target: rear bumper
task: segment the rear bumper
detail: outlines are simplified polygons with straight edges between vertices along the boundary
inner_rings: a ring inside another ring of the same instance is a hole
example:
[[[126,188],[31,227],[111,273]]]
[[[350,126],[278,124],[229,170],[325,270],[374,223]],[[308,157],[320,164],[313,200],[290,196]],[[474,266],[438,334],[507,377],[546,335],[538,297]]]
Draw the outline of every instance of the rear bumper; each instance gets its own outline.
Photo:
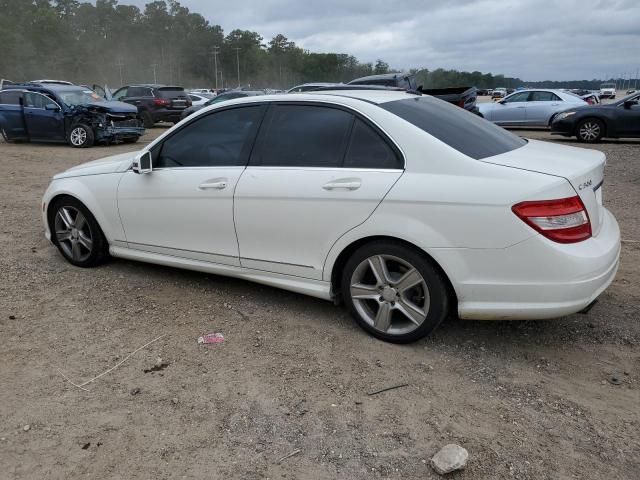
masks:
[[[157,122],[163,121],[168,122],[176,122],[180,121],[182,112],[186,109],[172,110],[174,109],[161,109],[151,112],[154,121]]]
[[[506,249],[454,249],[444,252],[437,252],[437,260],[447,267],[447,272],[458,297],[458,315],[464,319],[506,320],[555,318],[575,313],[585,308],[607,288],[614,278],[617,271],[620,251],[620,234],[618,225],[612,214],[605,210],[601,229],[597,236],[576,244],[558,244],[538,235]]]

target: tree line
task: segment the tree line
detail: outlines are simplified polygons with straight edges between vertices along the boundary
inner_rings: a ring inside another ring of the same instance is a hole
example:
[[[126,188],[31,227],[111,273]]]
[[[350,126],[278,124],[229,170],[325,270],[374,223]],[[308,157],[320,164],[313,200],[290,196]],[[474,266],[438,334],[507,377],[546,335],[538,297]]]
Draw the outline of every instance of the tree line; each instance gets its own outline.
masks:
[[[363,63],[353,56],[345,53],[313,53],[301,48],[281,33],[267,41],[257,32],[239,29],[225,33],[220,25],[212,24],[201,15],[191,11],[176,0],[159,0],[148,3],[142,10],[136,6],[121,4],[116,0],[96,0],[95,4],[71,0],[0,0],[0,77],[18,81],[46,78],[63,79],[83,84],[99,83],[114,87],[132,83],[158,83],[175,84],[191,87],[225,87],[250,86],[254,88],[285,88],[305,82],[346,82],[357,77],[390,71],[389,64],[382,60],[372,63]],[[554,87],[556,82],[524,82],[520,79],[487,73],[437,69],[414,69],[418,82],[428,88],[469,85],[481,88],[529,86]],[[597,88],[600,81],[559,82],[572,88]]]

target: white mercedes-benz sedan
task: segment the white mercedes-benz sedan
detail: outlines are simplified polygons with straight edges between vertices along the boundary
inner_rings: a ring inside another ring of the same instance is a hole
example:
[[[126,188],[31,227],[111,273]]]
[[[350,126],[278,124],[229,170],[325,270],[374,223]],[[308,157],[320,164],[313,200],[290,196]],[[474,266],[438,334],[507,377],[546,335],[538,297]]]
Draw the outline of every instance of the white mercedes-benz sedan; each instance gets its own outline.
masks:
[[[401,91],[337,88],[331,91],[243,98],[213,105],[183,120],[142,150],[79,165],[55,176],[43,198],[43,218],[47,236],[69,262],[80,267],[94,267],[111,256],[242,278],[329,300],[343,301],[361,327],[378,338],[394,342],[411,342],[432,332],[450,312],[464,319],[539,319],[559,317],[586,309],[612,281],[618,267],[620,236],[617,222],[603,204],[604,155],[600,152],[520,138],[464,110],[434,98]]]

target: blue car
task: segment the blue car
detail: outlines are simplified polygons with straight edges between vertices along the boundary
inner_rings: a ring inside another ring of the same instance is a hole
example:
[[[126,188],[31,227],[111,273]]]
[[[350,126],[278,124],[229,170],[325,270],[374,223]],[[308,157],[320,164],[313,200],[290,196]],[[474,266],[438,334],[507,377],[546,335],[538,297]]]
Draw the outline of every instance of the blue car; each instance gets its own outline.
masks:
[[[114,142],[135,143],[145,131],[136,106],[117,101],[107,101],[92,90],[82,86],[41,83],[5,84],[0,91],[0,132],[6,142],[23,141],[66,143],[74,147],[80,148],[89,147],[98,143],[110,143]]]

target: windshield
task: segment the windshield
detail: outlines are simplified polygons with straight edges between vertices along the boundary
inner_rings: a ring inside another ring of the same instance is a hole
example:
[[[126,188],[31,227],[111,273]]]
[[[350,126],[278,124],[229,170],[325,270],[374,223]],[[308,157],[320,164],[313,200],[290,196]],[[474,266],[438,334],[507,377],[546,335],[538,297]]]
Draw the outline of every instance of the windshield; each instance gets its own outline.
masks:
[[[602,84],[600,88],[614,88],[617,86],[613,83],[604,83],[606,84]]]
[[[60,91],[56,92],[59,97],[66,105],[70,107],[87,104],[87,103],[104,102],[104,98],[103,98],[93,91],[89,90],[79,90],[72,90]]]
[[[396,115],[419,128],[458,151],[474,159],[482,159],[511,151],[524,146],[527,142],[521,138],[494,124],[447,102],[428,96],[424,96],[380,104],[380,107]]]

